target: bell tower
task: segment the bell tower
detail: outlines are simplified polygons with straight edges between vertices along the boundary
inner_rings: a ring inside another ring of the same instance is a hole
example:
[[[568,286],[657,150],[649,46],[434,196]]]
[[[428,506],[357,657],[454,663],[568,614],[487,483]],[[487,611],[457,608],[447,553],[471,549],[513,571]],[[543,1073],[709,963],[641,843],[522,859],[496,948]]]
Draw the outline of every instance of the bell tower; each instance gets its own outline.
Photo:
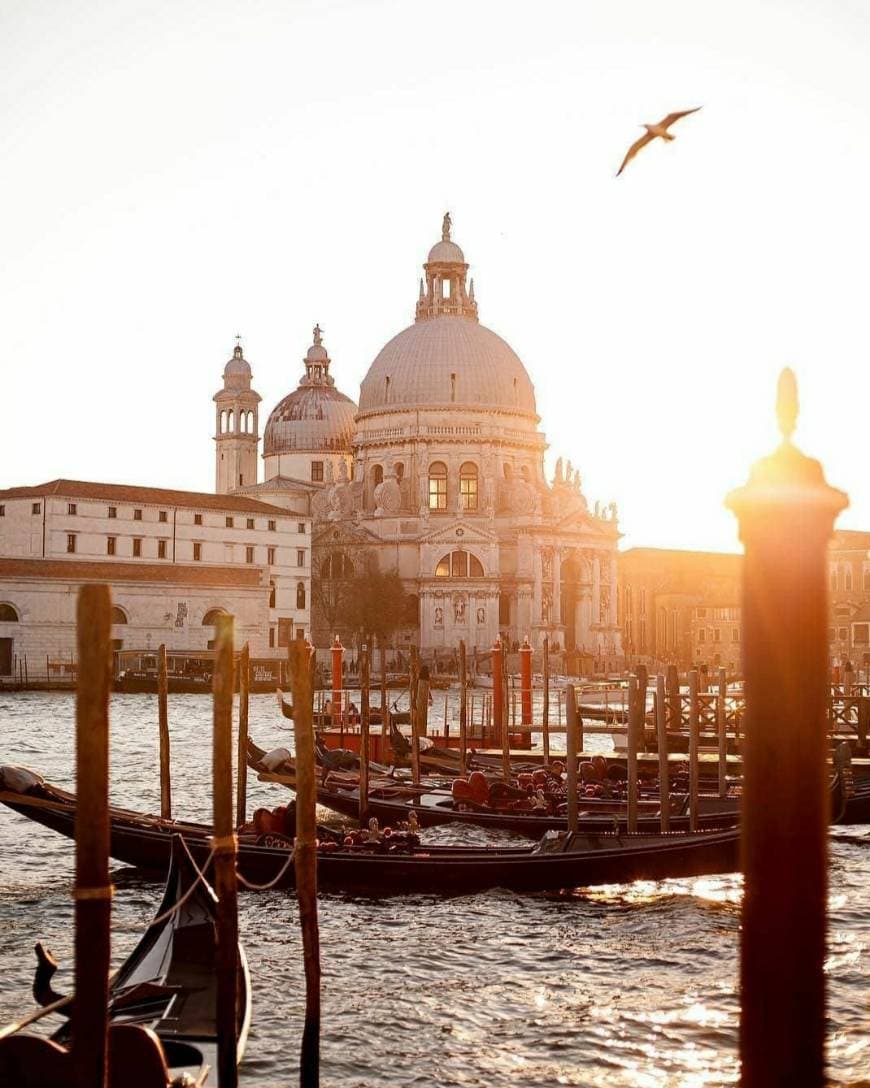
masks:
[[[216,410],[215,436],[216,448],[216,493],[225,494],[257,483],[257,459],[259,439],[258,408],[261,398],[251,387],[251,367],[243,355],[239,335],[233,355],[225,365],[223,379],[223,388],[214,395]]]

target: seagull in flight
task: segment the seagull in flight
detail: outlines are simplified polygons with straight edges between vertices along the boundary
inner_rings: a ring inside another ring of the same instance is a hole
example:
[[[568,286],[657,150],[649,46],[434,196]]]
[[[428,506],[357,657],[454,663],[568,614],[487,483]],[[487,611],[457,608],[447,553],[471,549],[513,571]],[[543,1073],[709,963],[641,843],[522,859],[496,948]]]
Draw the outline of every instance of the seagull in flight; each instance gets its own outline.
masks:
[[[628,150],[616,177],[620,175],[628,164],[642,148],[656,138],[659,137],[666,141],[672,141],[676,138],[668,132],[669,127],[682,118],[697,111],[702,107],[697,107],[692,109],[670,113],[663,120],[656,124],[643,124],[646,131]]]

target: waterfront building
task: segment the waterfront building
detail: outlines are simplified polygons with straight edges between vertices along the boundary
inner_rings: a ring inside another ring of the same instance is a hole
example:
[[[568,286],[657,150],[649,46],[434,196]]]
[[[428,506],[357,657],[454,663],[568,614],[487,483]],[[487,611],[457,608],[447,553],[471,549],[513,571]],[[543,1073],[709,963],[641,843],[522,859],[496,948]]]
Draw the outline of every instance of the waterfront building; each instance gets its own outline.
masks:
[[[106,582],[112,586],[115,620],[113,635],[115,649],[149,650],[164,642],[170,650],[207,650],[213,641],[214,619],[223,612],[236,616],[236,641],[249,641],[253,656],[279,656],[296,630],[310,631],[310,522],[306,517],[243,495],[222,495],[59,479],[44,484],[0,490],[0,677],[14,675],[26,658],[30,675],[43,674],[53,663],[70,662],[74,658],[76,589],[84,581]]]
[[[539,426],[533,383],[522,361],[503,339],[480,323],[474,285],[463,251],[452,238],[449,214],[423,268],[413,323],[390,340],[373,361],[361,385],[358,406],[336,389],[321,331],[317,326],[299,386],[273,409],[264,433],[265,480],[248,484],[248,455],[256,446],[256,410],[231,394],[217,403],[219,412],[242,413],[249,428],[243,436],[219,441],[218,487],[296,509],[310,509],[314,520],[313,553],[315,583],[347,578],[370,562],[385,571],[398,570],[412,605],[400,641],[417,643],[425,655],[457,647],[461,639],[469,649],[489,649],[499,634],[513,644],[528,636],[537,648],[548,635],[552,646],[573,651],[600,669],[616,668],[622,656],[617,613],[617,517],[615,504],[588,506],[577,470],[559,460],[549,480],[544,469],[545,437]],[[326,646],[334,633],[323,614],[313,616],[315,642]]]

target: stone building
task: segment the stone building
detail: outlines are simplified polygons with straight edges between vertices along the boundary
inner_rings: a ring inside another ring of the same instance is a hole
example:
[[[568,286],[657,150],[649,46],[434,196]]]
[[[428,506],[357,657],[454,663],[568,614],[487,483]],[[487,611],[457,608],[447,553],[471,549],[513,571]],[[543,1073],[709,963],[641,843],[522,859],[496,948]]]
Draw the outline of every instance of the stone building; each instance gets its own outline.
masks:
[[[543,460],[547,442],[539,427],[533,384],[523,363],[504,340],[480,323],[475,290],[462,249],[452,240],[449,214],[424,265],[414,323],[392,338],[373,361],[361,385],[358,407],[335,388],[319,326],[304,362],[306,372],[297,389],[279,403],[269,417],[264,437],[265,481],[233,490],[298,510],[308,501],[314,520],[313,549],[316,578],[345,577],[367,557],[385,571],[397,569],[414,606],[402,639],[417,642],[424,653],[459,645],[487,650],[500,633],[515,642],[528,636],[536,647],[547,634],[551,643],[593,655],[613,668],[621,653],[616,590],[616,549],[619,536],[615,506],[589,508],[577,471],[559,461],[553,480],[546,479]],[[317,644],[326,644],[332,633],[313,616]]]
[[[112,586],[116,620],[112,633],[116,649],[154,649],[162,642],[171,650],[206,650],[212,640],[215,617],[222,612],[236,616],[236,641],[248,641],[256,657],[279,656],[296,629],[310,630],[310,523],[287,510],[241,495],[222,495],[57,479],[46,484],[0,491],[0,677],[13,675],[17,663],[27,658],[31,668],[43,674],[46,663],[74,658],[76,589],[83,582],[106,582]]]

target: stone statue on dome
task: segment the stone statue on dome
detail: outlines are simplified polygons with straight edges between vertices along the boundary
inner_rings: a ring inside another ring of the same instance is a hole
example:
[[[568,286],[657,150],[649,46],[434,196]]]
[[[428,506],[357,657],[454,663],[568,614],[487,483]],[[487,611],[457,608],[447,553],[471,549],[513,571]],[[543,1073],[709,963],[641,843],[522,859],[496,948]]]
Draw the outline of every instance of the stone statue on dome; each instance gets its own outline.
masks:
[[[313,332],[314,346],[322,346],[322,330],[318,322],[315,326]]]
[[[442,241],[449,241],[451,233],[452,221],[449,211],[444,214],[442,225]]]
[[[563,479],[563,462],[561,456],[557,460],[555,468],[554,484],[561,483]]]

